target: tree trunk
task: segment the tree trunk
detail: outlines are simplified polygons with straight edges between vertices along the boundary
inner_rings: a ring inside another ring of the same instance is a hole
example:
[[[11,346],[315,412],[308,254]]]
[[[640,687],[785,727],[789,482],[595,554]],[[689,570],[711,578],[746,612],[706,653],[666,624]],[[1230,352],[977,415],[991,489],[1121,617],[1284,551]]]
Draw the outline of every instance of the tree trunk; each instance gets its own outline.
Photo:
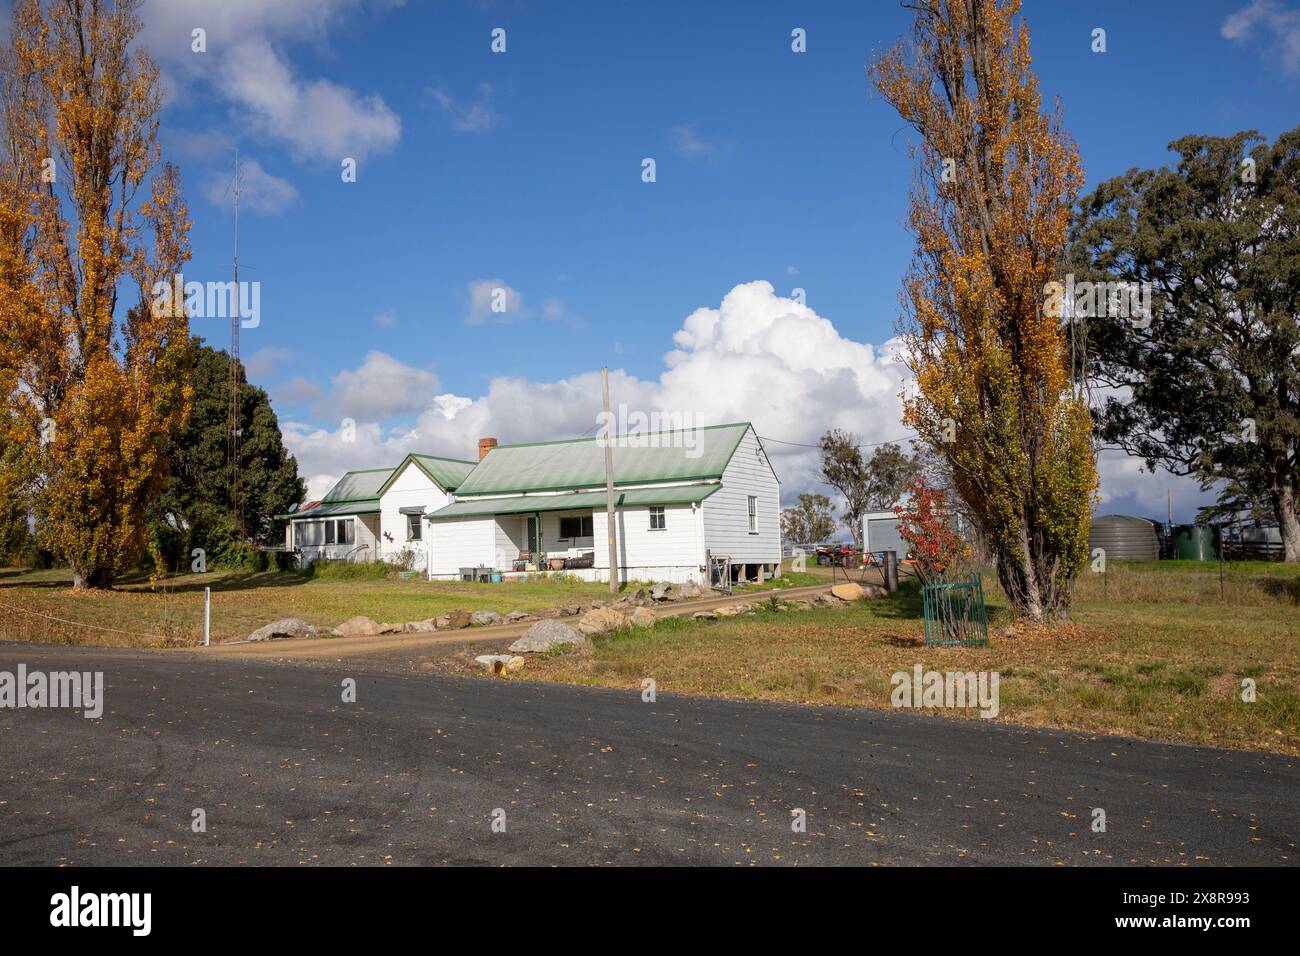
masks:
[[[1291,485],[1285,484],[1274,497],[1274,506],[1279,525],[1284,551],[1284,560],[1289,563],[1300,563],[1300,517],[1297,512],[1297,504],[1295,492]]]
[[[108,590],[112,588],[113,580],[100,570],[93,570],[89,571],[72,567],[73,590],[82,591],[96,589]]]

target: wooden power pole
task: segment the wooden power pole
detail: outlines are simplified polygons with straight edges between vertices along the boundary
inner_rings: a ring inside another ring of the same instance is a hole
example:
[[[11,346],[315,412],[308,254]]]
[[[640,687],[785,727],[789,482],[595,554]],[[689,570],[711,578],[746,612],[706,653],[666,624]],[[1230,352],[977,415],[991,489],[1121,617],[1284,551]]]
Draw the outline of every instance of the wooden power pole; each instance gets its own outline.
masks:
[[[607,533],[610,575],[609,582],[611,594],[617,594],[619,587],[617,568],[617,548],[616,541],[613,466],[612,450],[613,432],[609,398],[608,373],[606,366],[602,366],[601,374],[605,423],[604,432],[604,464],[606,488]]]

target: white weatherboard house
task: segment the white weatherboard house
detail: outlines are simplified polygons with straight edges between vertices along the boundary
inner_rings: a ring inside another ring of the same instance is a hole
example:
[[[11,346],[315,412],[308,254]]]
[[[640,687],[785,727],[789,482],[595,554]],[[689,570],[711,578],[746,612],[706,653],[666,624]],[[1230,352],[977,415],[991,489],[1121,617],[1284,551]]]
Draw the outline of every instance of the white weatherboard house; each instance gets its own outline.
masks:
[[[304,566],[320,558],[352,561],[403,560],[409,552],[411,567],[423,569],[427,564],[427,546],[422,515],[445,506],[450,500],[449,492],[470,473],[476,463],[412,453],[395,468],[365,469],[346,473],[320,501],[280,517],[290,519],[286,531],[286,548],[297,551]]]
[[[716,583],[723,574],[752,581],[775,573],[780,564],[779,483],[760,441],[748,422],[674,431],[615,437],[612,451],[616,509],[617,572],[619,579]],[[609,580],[604,443],[594,438],[491,447],[454,493],[452,502],[427,516],[431,554],[429,578],[457,578],[471,569],[486,568],[506,574],[560,568],[587,580]]]
[[[285,546],[298,551],[303,564],[321,558],[400,561],[410,558],[434,580],[499,572],[504,578],[545,570],[562,570],[587,580],[609,580],[603,443],[594,438],[500,446],[492,438],[479,441],[479,462],[410,454],[397,468],[348,472],[321,501],[290,514]],[[775,573],[780,563],[779,483],[760,440],[748,423],[615,437],[613,448],[618,579],[718,583],[723,579],[756,580]]]

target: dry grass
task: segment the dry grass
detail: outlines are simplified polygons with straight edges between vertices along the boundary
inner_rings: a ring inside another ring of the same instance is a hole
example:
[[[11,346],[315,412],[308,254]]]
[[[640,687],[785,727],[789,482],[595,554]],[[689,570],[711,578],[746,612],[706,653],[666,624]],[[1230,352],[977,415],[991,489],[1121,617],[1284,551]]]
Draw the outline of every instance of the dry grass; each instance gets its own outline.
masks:
[[[610,597],[607,585],[532,576],[526,583],[478,584],[428,581],[418,577],[405,581],[368,573],[370,566],[354,566],[364,575],[309,577],[294,573],[269,572],[255,573],[219,572],[176,576],[153,588],[146,578],[128,580],[110,592],[74,592],[66,570],[30,572],[0,569],[0,639],[112,646],[172,647],[198,644],[202,634],[204,586],[213,588],[212,634],[214,642],[240,637],[278,618],[299,617],[319,627],[330,628],[359,613],[387,623],[423,620],[454,610],[535,611],[555,605],[585,603]],[[821,583],[822,577],[792,573],[786,579],[744,589],[748,592]],[[623,591],[638,589],[641,583],[623,585]]]
[[[592,654],[552,656],[528,667],[529,678],[638,689],[643,678],[654,677],[658,691],[853,706],[890,707],[891,676],[920,664],[927,671],[997,671],[1000,676],[1000,721],[1300,754],[1300,618],[1295,587],[1300,569],[1257,564],[1225,576],[1225,599],[1219,599],[1217,571],[1206,575],[1202,568],[1114,566],[1110,582],[1082,581],[1072,622],[1058,628],[1009,627],[1010,615],[996,583],[987,580],[992,640],[986,648],[924,648],[919,596],[912,585],[891,599],[846,609],[768,611],[712,622],[664,621],[652,630],[627,630],[597,640]],[[1258,701],[1246,704],[1240,697],[1244,677],[1256,681]]]
[[[168,580],[155,590],[147,580],[129,581],[110,592],[75,593],[65,571],[23,573],[0,571],[0,639],[116,646],[158,647],[196,645],[202,637],[204,587],[212,587],[212,641],[241,637],[278,618],[299,617],[319,627],[330,628],[355,615],[364,614],[381,621],[410,621],[427,619],[457,608],[469,610],[530,611],[560,604],[585,602],[608,596],[607,585],[540,579],[514,584],[431,583],[423,579],[323,580],[285,572],[189,574]]]

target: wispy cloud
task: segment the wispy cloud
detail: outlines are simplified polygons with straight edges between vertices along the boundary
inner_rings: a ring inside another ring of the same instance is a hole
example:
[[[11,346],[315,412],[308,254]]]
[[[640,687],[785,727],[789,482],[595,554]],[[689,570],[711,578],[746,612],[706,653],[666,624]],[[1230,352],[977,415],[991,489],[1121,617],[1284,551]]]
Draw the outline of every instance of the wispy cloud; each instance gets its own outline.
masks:
[[[391,328],[397,325],[397,316],[392,310],[385,310],[373,316],[372,320],[374,324],[382,328]]]
[[[425,89],[424,93],[427,99],[439,107],[449,118],[452,129],[459,132],[482,133],[495,128],[503,122],[503,118],[495,108],[492,84],[484,83],[479,86],[479,99],[472,103],[459,100],[441,87],[430,87]]]
[[[1249,4],[1233,13],[1224,20],[1220,29],[1221,35],[1227,39],[1245,43],[1263,35],[1263,45],[1266,55],[1276,57],[1285,73],[1300,73],[1300,9],[1287,8],[1278,0],[1253,0]]]
[[[503,322],[517,321],[525,317],[523,296],[502,279],[484,279],[473,280],[467,286],[468,310],[463,322],[468,325],[480,325],[490,321]]]
[[[263,380],[271,376],[275,365],[292,359],[295,353],[290,350],[278,347],[267,346],[259,349],[242,360],[249,380]]]
[[[267,172],[254,158],[242,158],[241,163],[240,211],[264,215],[277,215],[298,202],[300,197],[296,188],[286,180]],[[231,190],[232,171],[211,171],[205,180],[204,195],[213,206],[229,206],[233,201]]]
[[[189,84],[205,86],[233,106],[232,117],[238,127],[287,147],[296,158],[318,162],[339,162],[346,157],[359,160],[394,149],[400,139],[401,120],[379,95],[364,94],[328,79],[300,77],[285,49],[304,40],[323,45],[330,30],[363,9],[373,13],[401,5],[402,0],[277,0],[276,4],[243,0],[214,5],[210,0],[147,0],[142,12],[145,42],[162,63],[168,88],[181,94]],[[194,53],[191,48],[191,30],[205,29],[208,53]]]
[[[673,148],[682,156],[690,159],[706,157],[713,154],[716,148],[715,144],[699,135],[693,125],[680,125],[675,127],[670,131],[670,135]]]

